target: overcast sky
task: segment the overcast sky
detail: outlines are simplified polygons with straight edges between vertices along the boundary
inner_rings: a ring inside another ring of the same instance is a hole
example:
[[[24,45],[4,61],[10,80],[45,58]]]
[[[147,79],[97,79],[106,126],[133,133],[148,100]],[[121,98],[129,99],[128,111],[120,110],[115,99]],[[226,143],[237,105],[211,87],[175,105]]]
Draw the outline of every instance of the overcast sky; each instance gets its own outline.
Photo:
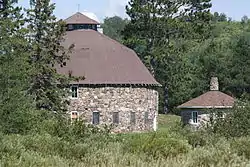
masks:
[[[85,11],[92,12],[96,14],[100,20],[102,20],[107,16],[112,16],[117,15],[122,17],[126,17],[125,11],[125,7],[128,1],[129,0],[52,0],[52,2],[56,3],[56,9],[55,13],[57,17],[62,18],[66,18],[74,13],[78,11],[78,3],[80,6],[80,11]],[[250,0],[212,0],[213,4],[212,12],[216,11],[227,14],[227,16],[231,17],[235,20],[240,20],[242,16],[246,15],[250,17]],[[23,6],[27,7],[29,3],[29,0],[19,0],[20,4]]]

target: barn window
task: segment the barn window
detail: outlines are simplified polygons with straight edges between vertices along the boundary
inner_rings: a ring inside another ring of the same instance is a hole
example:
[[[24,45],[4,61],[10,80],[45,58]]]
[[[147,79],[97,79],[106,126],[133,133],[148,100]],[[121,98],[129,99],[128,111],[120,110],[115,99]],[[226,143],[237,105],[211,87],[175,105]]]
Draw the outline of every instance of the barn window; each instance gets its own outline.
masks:
[[[78,86],[71,86],[71,90],[72,96],[71,94],[72,98],[78,98]]]
[[[72,24],[68,24],[68,29],[69,31],[74,29],[74,28]]]
[[[198,123],[198,112],[197,111],[193,111],[192,113],[192,117],[193,123]]]
[[[113,112],[113,124],[119,124],[119,112]]]
[[[149,120],[149,112],[145,112],[144,115],[144,120],[145,124],[148,124]]]
[[[78,112],[76,111],[72,111],[71,114],[71,120],[78,120]]]
[[[94,111],[96,112],[93,112],[93,118],[92,122],[94,125],[98,125],[100,122],[100,113],[98,111]]]
[[[130,117],[130,121],[131,125],[135,125],[136,123],[136,117],[135,112],[131,112],[130,115],[131,119]]]

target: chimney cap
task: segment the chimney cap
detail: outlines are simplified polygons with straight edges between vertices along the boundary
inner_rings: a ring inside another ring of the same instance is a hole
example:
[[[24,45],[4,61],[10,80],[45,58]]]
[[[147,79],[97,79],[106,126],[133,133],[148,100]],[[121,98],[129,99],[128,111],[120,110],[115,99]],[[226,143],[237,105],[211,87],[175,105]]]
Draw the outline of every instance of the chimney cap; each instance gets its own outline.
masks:
[[[210,90],[213,91],[219,91],[219,86],[218,77],[211,77],[210,86]]]

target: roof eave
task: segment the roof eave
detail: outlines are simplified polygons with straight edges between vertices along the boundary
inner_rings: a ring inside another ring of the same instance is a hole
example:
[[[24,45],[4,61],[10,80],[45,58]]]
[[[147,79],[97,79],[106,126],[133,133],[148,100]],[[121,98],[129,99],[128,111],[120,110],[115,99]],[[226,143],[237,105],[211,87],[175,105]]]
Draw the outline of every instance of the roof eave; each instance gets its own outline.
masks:
[[[120,86],[118,85],[127,86],[143,86],[147,87],[145,86],[161,87],[162,85],[158,83],[152,84],[136,83],[91,83],[77,82],[78,81],[74,82],[74,81],[69,84],[87,85],[92,85],[92,86],[96,85],[100,85],[115,86]]]
[[[224,109],[233,108],[233,106],[179,106],[176,108],[183,109]]]

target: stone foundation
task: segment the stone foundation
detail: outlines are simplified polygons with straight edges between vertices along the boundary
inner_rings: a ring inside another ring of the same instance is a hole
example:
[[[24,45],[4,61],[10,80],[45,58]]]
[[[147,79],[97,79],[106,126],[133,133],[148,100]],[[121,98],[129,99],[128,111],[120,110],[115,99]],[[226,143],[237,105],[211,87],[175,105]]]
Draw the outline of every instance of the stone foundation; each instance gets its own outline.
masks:
[[[79,118],[84,120],[87,123],[92,123],[93,117],[93,112],[100,112],[100,125],[113,125],[113,112],[119,112],[119,124],[114,126],[113,132],[118,132],[116,133],[125,132],[130,132],[151,131],[156,129],[156,121],[158,113],[158,92],[155,90],[150,88],[132,87],[95,87],[97,88],[78,86],[78,99],[71,99],[71,103],[69,111],[77,111],[79,114]],[[131,123],[131,112],[135,112],[135,124]],[[145,119],[145,112],[147,116],[148,111],[148,119]]]

